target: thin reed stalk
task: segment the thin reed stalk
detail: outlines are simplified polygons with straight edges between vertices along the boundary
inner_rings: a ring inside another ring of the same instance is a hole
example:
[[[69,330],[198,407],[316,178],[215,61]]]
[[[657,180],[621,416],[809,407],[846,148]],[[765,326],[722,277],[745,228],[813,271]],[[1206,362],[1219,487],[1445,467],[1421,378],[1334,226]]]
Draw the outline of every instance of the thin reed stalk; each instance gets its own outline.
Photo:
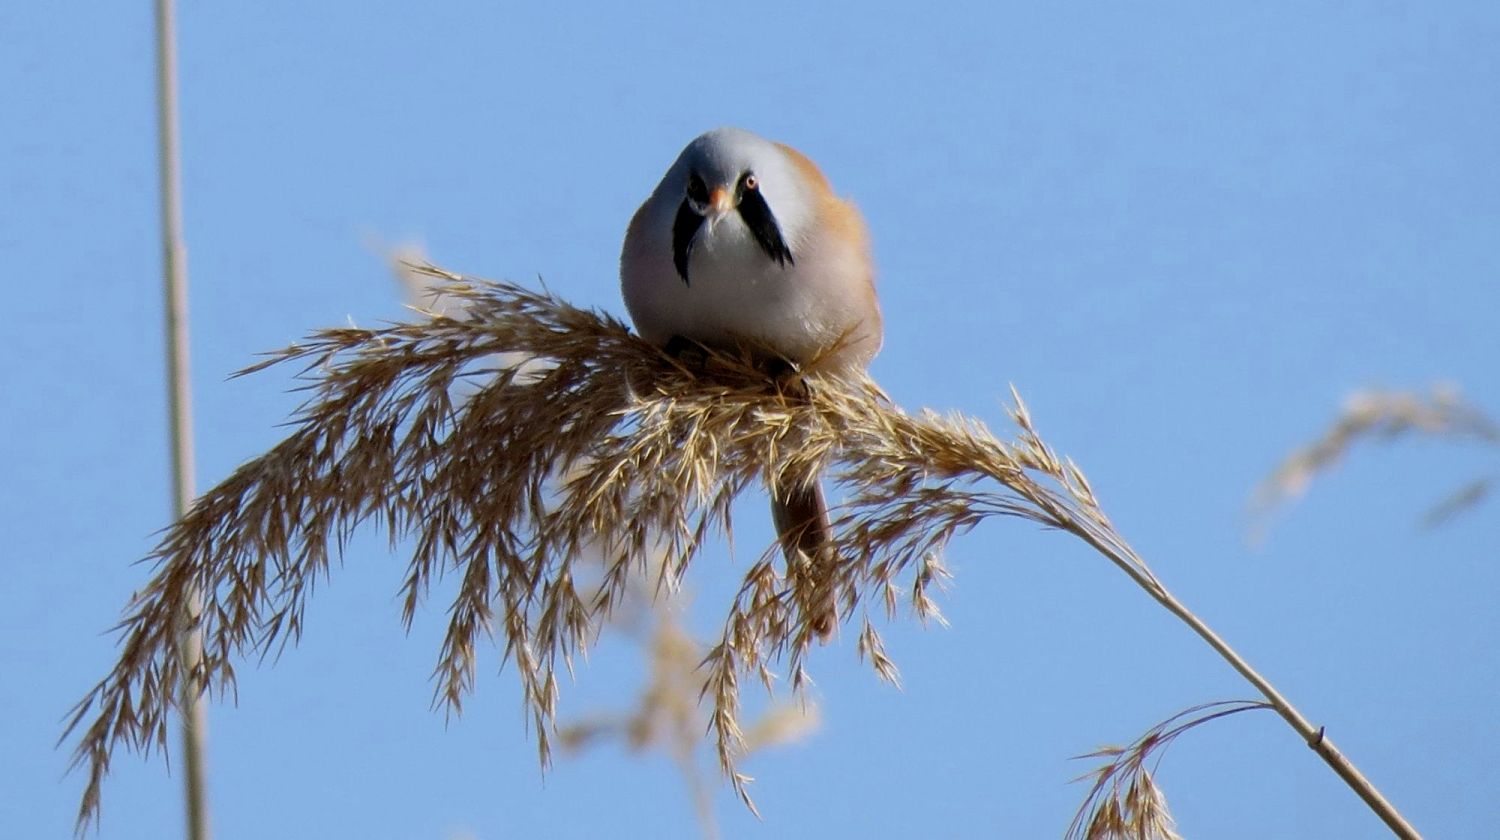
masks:
[[[186,254],[182,232],[179,134],[178,130],[174,0],[156,0],[158,136],[161,227],[163,247],[164,313],[172,479],[173,516],[185,516],[193,496],[194,455],[190,389]],[[179,699],[186,834],[190,840],[206,840],[210,837],[206,776],[207,715],[202,683],[194,677],[201,671],[202,640],[197,618],[202,608],[200,593],[193,589],[184,592],[178,619],[177,651],[182,663]]]

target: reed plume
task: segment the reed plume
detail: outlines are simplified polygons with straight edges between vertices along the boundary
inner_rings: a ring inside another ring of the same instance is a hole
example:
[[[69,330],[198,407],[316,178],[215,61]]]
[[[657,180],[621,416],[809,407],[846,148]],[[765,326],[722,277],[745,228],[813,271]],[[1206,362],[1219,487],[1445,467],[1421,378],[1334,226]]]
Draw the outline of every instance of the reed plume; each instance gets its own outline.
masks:
[[[931,594],[947,576],[939,557],[949,539],[994,516],[1017,517],[1069,533],[1089,544],[1214,647],[1376,810],[1384,800],[1283,697],[1169,593],[1110,523],[1080,469],[1045,445],[1018,395],[1010,415],[1018,436],[1004,442],[970,417],[904,413],[870,379],[834,380],[803,370],[793,397],[748,354],[708,351],[689,364],[641,341],[617,320],[514,285],[478,281],[419,265],[465,306],[381,329],[327,329],[245,371],[300,363],[308,395],[285,440],[211,489],[169,530],[151,557],[155,573],[124,611],[118,664],[75,707],[68,730],[81,733],[74,759],[87,773],[79,826],[97,818],[102,783],[116,749],[161,750],[181,666],[174,653],[175,619],[190,592],[202,592],[203,657],[190,681],[220,695],[233,691],[236,660],[279,651],[299,638],[306,599],[356,525],[381,526],[412,553],[401,585],[403,621],[410,626],[433,580],[448,574],[460,579],[434,669],[436,704],[456,714],[474,685],[477,645],[492,632],[518,676],[544,767],[556,725],[559,677],[648,568],[658,591],[677,587],[707,540],[732,535],[731,502],[750,487],[805,483],[822,471],[845,500],[834,512],[835,556],[814,584],[832,595],[841,624],[854,627],[858,652],[882,679],[899,679],[869,614],[942,619]],[[773,545],[746,569],[719,636],[701,661],[702,695],[720,767],[749,807],[748,779],[735,768],[748,747],[739,712],[742,683],[786,676],[794,693],[806,686],[805,655],[817,637],[821,608],[810,614]],[[584,549],[594,561],[588,585],[579,582]]]

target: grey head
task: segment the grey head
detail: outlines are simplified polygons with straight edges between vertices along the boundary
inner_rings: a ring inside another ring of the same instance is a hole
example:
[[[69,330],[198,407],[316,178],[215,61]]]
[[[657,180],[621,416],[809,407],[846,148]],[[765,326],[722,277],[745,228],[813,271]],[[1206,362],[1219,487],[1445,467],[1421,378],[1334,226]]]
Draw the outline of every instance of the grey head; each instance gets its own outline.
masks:
[[[783,147],[743,129],[721,128],[707,132],[689,143],[667,174],[660,188],[669,192],[666,198],[680,200],[673,225],[672,247],[674,264],[683,282],[691,284],[688,269],[690,254],[701,236],[711,235],[715,225],[736,215],[752,235],[768,259],[784,267],[795,262],[792,244],[806,217],[807,192],[791,158]]]

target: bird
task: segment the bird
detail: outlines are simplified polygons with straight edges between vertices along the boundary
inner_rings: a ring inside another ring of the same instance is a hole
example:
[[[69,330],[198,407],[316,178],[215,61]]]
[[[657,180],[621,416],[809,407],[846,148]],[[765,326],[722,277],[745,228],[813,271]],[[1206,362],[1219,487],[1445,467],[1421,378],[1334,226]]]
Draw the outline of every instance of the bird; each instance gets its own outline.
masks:
[[[695,344],[718,349],[749,349],[772,362],[844,377],[864,371],[883,344],[883,324],[867,227],[855,205],[837,196],[819,166],[798,150],[739,128],[718,128],[689,141],[628,224],[620,259],[621,294],[640,337],[671,352]],[[814,476],[808,485],[772,488],[772,517],[796,594],[814,631],[826,642],[837,622],[837,609],[831,591],[811,592],[830,556],[832,535],[826,499],[820,481]]]

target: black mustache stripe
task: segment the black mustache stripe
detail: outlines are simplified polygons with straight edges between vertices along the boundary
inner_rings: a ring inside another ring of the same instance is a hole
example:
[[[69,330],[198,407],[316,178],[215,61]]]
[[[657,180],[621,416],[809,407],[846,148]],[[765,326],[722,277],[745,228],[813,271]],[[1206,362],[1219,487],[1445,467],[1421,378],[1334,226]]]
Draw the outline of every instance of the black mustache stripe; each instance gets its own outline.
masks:
[[[757,189],[742,190],[737,212],[768,257],[784,267],[788,263],[796,264],[794,258],[769,207]],[[677,213],[673,225],[673,263],[685,285],[690,285],[689,272],[689,260],[697,234],[704,222],[704,217],[694,210],[690,201],[684,200]]]
[[[684,200],[677,213],[673,226],[673,256],[674,264],[685,285],[690,285],[688,274],[689,259],[695,237],[704,220],[702,216],[695,212],[688,201]]]
[[[743,220],[767,255],[784,267],[788,263],[795,263],[793,256],[768,205],[758,189],[744,189],[741,196],[738,209]]]

